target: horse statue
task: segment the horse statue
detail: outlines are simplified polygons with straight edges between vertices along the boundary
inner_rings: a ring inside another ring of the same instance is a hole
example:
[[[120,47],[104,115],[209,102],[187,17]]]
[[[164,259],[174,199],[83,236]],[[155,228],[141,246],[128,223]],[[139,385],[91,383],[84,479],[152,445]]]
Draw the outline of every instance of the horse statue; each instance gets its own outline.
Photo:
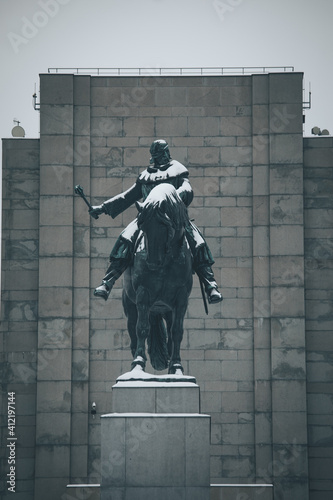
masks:
[[[131,351],[133,356],[132,369],[139,367],[144,370],[146,363],[146,339],[151,363],[154,369],[161,370],[168,368],[169,374],[184,374],[180,356],[180,347],[183,336],[183,323],[192,287],[192,256],[185,235],[184,227],[188,218],[186,207],[173,185],[164,182],[153,188],[143,203],[136,202],[138,213],[138,224],[140,231],[132,263],[124,273],[123,305],[127,320],[127,326],[131,341]]]

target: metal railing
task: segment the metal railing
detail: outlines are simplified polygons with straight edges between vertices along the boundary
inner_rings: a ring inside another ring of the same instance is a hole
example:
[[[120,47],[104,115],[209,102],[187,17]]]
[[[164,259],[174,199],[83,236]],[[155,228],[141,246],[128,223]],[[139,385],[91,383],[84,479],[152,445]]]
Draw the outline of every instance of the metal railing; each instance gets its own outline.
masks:
[[[48,73],[68,73],[80,75],[114,76],[200,76],[241,75],[262,73],[283,72],[294,72],[294,66],[265,66],[255,67],[210,67],[202,68],[198,67],[180,68],[48,68]]]

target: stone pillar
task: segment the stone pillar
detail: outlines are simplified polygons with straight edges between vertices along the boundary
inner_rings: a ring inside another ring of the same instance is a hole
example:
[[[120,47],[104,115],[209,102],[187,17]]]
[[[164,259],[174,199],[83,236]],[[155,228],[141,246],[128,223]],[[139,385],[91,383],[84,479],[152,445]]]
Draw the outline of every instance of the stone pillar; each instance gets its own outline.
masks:
[[[80,197],[75,196],[73,207],[74,212],[73,243],[73,314],[72,363],[72,408],[71,423],[72,427],[71,440],[71,452],[70,467],[72,483],[86,481],[88,477],[88,420],[90,412],[89,397],[89,305],[90,287],[90,218],[86,205]],[[78,184],[83,186],[85,194],[90,198],[90,76],[85,76],[74,77],[73,118],[74,124],[73,147],[73,187]]]
[[[38,341],[36,433],[35,496],[39,498],[59,499],[64,492],[69,479],[70,469],[71,419],[72,395],[73,299],[73,108],[73,75],[40,75],[41,97],[40,175],[39,280]]]
[[[272,434],[271,415],[272,408],[271,401],[271,346],[270,331],[271,327],[270,286],[270,275],[269,271],[270,255],[269,226],[269,195],[270,191],[269,178],[269,100],[268,77],[264,75],[253,75],[252,80],[252,98],[253,168],[253,299],[254,343],[254,390],[255,410],[254,414],[255,438],[255,459],[256,481],[263,482],[271,482],[271,475],[266,466],[272,462],[272,445],[271,438]]]
[[[274,498],[281,499],[297,498],[308,499],[306,394],[304,305],[303,194],[302,101],[302,74],[294,74],[287,77],[283,74],[253,75],[253,262],[254,324],[255,333],[254,348],[255,365],[254,372],[255,389],[256,475],[259,480],[274,483]]]
[[[109,499],[111,493],[114,498],[157,500],[167,500],[174,497],[183,499],[200,500],[209,499],[210,491],[210,417],[199,413],[199,387],[194,383],[164,382],[119,382],[113,388],[113,413],[101,416],[101,500]]]
[[[333,450],[332,446],[333,438],[332,416],[333,410],[332,385],[333,331],[332,304],[333,264],[333,219],[332,202],[333,154],[333,136],[304,138],[304,155],[305,253],[306,313],[307,384],[308,432],[309,457],[310,498],[333,498],[333,485],[332,468]]]
[[[302,99],[302,74],[291,75],[286,81],[283,74],[269,74],[269,85],[270,107],[269,112],[270,148],[270,272],[271,334],[272,410],[272,431],[273,453],[272,471],[274,478],[274,497],[278,500],[298,499],[306,500],[308,496],[307,425],[306,402],[305,337],[304,266],[303,174]]]

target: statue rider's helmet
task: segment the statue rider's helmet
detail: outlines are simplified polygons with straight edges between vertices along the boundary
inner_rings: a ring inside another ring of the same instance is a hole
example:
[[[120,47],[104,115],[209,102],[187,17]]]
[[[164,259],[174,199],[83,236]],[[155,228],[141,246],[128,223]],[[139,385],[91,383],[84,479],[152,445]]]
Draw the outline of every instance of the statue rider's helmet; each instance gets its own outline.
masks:
[[[152,144],[150,148],[150,152],[151,156],[150,160],[150,164],[154,164],[156,168],[157,167],[168,164],[172,158],[171,157],[168,144],[165,140],[159,139],[161,140],[155,140]]]

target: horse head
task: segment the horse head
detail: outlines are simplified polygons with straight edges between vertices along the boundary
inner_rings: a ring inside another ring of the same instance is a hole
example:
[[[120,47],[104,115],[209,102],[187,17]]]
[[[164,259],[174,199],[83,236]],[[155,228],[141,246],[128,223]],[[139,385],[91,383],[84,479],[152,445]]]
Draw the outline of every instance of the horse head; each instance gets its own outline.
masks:
[[[155,270],[160,268],[164,265],[168,258],[174,257],[177,249],[183,241],[184,231],[184,226],[187,219],[187,211],[185,205],[179,196],[175,188],[171,184],[163,183],[154,188],[143,203],[135,203],[139,212],[138,219],[138,224],[144,235],[145,247],[147,254],[147,265],[150,270]]]

